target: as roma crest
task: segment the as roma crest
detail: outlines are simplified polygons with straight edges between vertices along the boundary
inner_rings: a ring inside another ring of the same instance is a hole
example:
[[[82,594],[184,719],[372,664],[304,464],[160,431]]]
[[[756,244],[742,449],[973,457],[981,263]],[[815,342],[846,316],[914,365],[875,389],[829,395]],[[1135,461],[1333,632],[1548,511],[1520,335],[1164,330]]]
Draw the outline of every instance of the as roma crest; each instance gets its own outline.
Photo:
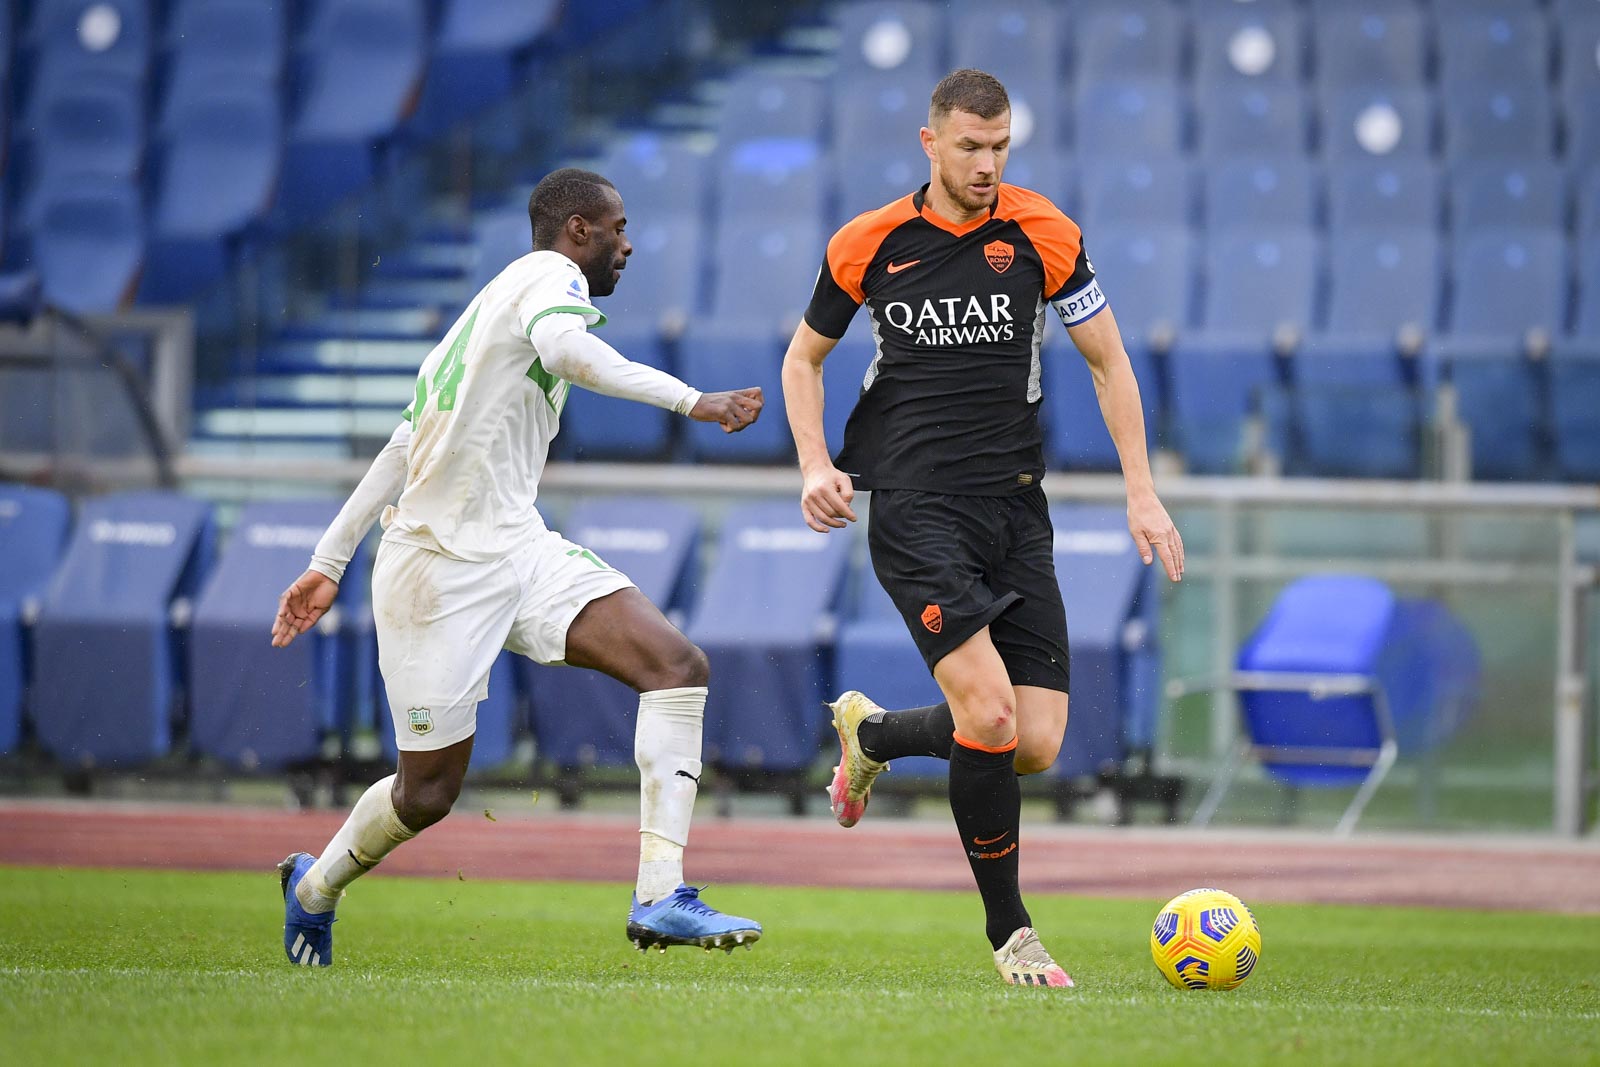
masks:
[[[1012,245],[1006,242],[996,240],[984,246],[983,251],[990,266],[998,273],[1004,273],[1014,261],[1014,249]]]

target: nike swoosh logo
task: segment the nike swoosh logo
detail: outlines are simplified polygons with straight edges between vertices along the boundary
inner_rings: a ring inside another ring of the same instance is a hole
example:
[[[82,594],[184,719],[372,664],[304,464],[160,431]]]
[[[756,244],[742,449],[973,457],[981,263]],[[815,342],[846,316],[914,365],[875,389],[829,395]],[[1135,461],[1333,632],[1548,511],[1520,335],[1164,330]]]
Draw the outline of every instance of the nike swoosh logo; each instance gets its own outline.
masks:
[[[889,263],[886,267],[887,274],[895,274],[916,265],[920,263],[920,259],[900,264]]]
[[[1008,835],[1010,831],[1006,831],[997,836],[987,840],[983,840],[976,838],[973,839],[973,843],[980,846],[986,846],[998,842]]]

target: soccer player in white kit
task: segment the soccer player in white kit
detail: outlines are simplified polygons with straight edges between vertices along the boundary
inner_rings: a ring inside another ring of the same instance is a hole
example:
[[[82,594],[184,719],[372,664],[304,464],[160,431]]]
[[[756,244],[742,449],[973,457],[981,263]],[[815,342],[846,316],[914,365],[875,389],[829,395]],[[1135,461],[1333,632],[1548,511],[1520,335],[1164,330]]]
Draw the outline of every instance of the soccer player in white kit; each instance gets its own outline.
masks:
[[[539,479],[571,385],[666,408],[735,433],[757,420],[763,404],[760,388],[703,394],[664,372],[629,361],[587,331],[606,320],[590,299],[612,294],[631,250],[621,198],[607,178],[568,167],[545,176],[529,199],[534,251],[510,264],[479,293],[424,362],[403,421],[315,549],[311,566],[281,597],[272,642],[282,648],[313,626],[333,603],[346,565],[381,509],[384,532],[372,575],[373,607],[383,675],[400,750],[398,773],[371,786],[319,857],[296,852],[279,865],[285,908],[284,946],[291,963],[330,966],[333,911],[344,889],[396,847],[448,815],[460,791],[472,750],[476,704],[486,696],[490,667],[503,647],[540,662],[598,669],[640,692],[635,753],[641,776],[641,861],[626,933],[639,949],[677,945],[731,948],[760,938],[760,924],[711,909],[683,879],[682,861],[701,769],[701,733],[709,670],[707,658],[627,579],[592,553],[546,528],[535,504]]]

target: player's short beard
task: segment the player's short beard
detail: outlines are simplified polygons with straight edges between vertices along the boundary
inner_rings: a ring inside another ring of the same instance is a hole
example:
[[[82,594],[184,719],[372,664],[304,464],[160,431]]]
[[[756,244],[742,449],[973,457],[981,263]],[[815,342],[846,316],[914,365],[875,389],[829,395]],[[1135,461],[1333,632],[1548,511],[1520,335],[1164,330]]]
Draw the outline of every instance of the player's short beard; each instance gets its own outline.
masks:
[[[963,211],[977,213],[989,210],[994,201],[992,196],[988,201],[975,201],[967,197],[964,185],[953,185],[948,176],[941,171],[939,178],[941,186],[946,193]],[[997,193],[999,180],[997,175],[994,185]]]
[[[612,273],[612,265],[616,258],[616,242],[596,240],[593,246],[594,251],[588,263],[584,268],[584,273],[589,284],[589,289],[591,297],[602,297],[612,295],[616,286]]]

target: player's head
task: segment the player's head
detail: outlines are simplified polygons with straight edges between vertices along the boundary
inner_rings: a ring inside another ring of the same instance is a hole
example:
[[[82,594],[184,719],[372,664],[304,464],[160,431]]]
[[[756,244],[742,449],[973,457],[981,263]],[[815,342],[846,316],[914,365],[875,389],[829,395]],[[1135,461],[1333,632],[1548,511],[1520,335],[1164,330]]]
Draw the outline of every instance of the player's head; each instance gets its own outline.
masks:
[[[922,145],[931,162],[931,177],[960,208],[973,213],[988,210],[995,202],[1010,143],[1010,102],[1003,84],[991,75],[974,69],[961,69],[949,74],[936,85],[930,101],[928,126],[921,130]]]
[[[561,168],[543,177],[530,196],[529,208],[534,250],[555,250],[571,258],[585,274],[591,296],[607,296],[613,292],[632,247],[625,234],[626,221],[622,199],[610,181],[598,173],[576,168]]]

